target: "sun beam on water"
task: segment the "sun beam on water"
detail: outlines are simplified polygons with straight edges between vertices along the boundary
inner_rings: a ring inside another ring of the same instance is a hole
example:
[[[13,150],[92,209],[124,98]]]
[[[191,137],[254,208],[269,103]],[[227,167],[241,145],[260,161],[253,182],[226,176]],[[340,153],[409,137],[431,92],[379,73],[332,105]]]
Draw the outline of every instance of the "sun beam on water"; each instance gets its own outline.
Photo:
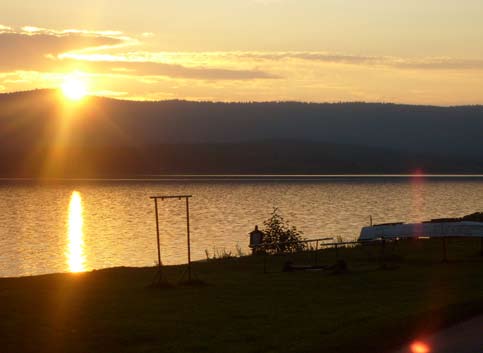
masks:
[[[71,196],[69,207],[68,226],[68,245],[66,255],[70,273],[71,272],[80,272],[85,271],[84,239],[83,228],[83,211],[81,194],[74,190]]]

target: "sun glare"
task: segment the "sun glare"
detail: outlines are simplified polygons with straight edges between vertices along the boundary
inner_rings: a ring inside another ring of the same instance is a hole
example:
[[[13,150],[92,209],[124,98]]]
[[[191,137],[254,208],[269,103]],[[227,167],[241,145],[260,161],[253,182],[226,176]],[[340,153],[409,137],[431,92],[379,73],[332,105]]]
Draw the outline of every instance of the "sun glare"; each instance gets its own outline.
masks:
[[[87,83],[80,77],[76,75],[74,76],[67,76],[64,81],[61,87],[62,92],[65,97],[71,100],[77,101],[83,99],[87,94]]]
[[[75,190],[71,196],[69,207],[68,226],[68,243],[66,255],[70,272],[80,272],[85,271],[84,239],[83,228],[83,211],[81,194]]]
[[[423,342],[417,341],[415,342],[413,342],[410,347],[412,353],[429,353],[430,351],[430,349],[428,345]]]

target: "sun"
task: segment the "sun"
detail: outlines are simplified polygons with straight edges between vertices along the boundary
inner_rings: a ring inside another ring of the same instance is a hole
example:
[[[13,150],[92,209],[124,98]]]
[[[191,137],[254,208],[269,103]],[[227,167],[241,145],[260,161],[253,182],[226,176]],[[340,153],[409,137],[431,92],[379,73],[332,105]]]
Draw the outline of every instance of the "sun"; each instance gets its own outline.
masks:
[[[62,94],[67,98],[74,101],[78,101],[84,98],[87,94],[87,82],[77,75],[73,75],[71,76],[66,76],[61,86]]]

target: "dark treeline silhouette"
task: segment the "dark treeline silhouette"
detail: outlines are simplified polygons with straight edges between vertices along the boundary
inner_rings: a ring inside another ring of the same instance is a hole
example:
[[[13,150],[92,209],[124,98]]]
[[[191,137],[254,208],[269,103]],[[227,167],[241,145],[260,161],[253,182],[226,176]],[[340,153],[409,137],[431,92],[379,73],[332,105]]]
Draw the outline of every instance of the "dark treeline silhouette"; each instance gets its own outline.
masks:
[[[483,106],[444,107],[362,103],[318,104],[290,102],[242,103],[189,102],[185,101],[135,102],[92,97],[78,104],[65,104],[56,91],[39,90],[35,91],[0,95],[0,175],[29,177],[46,176],[130,176],[145,174],[242,174],[263,173],[302,174],[345,173],[409,173],[417,169],[430,173],[483,173]]]

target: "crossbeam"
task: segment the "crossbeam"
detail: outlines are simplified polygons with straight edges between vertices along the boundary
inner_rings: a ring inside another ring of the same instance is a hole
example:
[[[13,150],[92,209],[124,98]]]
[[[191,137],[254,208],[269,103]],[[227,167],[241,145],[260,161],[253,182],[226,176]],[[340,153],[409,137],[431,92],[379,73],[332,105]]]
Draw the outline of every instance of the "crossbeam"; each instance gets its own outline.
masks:
[[[191,195],[163,195],[159,196],[150,196],[150,199],[162,199],[160,200],[169,199],[175,199],[190,198],[193,196]]]

